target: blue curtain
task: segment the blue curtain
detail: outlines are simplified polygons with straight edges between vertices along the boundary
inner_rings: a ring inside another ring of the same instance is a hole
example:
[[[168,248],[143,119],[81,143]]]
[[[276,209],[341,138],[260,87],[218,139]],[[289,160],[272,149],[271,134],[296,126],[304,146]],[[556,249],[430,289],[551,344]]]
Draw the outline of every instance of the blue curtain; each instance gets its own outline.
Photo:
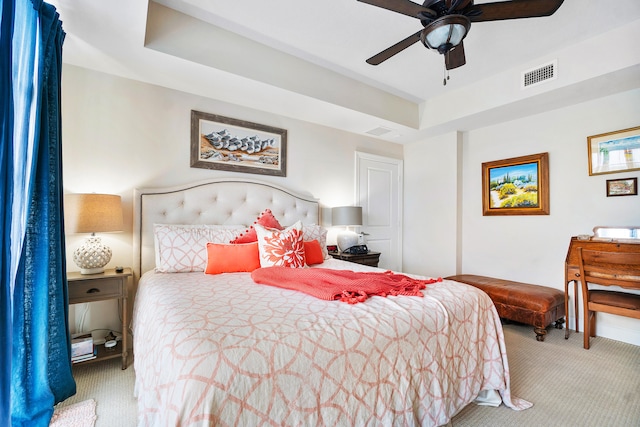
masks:
[[[0,234],[2,249],[0,264],[0,338],[5,345],[0,346],[1,387],[0,392],[0,426],[48,426],[55,404],[75,394],[75,383],[71,373],[64,230],[62,204],[61,125],[60,91],[62,46],[65,35],[55,8],[41,0],[0,0],[2,7],[0,38],[0,111],[1,115],[0,136],[0,203],[2,207]]]

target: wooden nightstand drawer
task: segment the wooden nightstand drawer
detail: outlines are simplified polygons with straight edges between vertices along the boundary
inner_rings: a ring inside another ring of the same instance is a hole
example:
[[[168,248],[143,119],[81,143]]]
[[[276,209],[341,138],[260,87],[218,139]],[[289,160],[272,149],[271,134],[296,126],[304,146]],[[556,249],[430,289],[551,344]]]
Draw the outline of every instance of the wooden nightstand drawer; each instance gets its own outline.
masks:
[[[100,279],[81,281],[69,281],[69,299],[71,303],[82,302],[87,302],[121,297],[123,293],[122,284],[123,286],[123,281],[116,278],[103,278],[105,279]]]

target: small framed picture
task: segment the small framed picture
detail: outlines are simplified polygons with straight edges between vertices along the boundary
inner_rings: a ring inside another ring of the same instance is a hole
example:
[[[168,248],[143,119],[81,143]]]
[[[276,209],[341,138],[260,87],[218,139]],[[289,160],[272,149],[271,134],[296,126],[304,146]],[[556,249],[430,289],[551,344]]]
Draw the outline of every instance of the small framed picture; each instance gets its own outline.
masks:
[[[606,185],[607,197],[616,196],[625,196],[638,195],[637,178],[632,178],[606,180]]]

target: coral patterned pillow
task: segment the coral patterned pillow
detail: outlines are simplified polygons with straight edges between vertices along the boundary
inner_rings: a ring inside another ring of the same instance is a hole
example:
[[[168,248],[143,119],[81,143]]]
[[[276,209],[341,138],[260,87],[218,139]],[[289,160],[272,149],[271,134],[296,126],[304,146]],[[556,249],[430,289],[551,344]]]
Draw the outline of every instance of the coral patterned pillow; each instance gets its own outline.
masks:
[[[284,229],[283,228],[275,217],[270,209],[266,209],[266,210],[262,212],[253,225],[242,234],[229,242],[233,244],[248,243],[257,241],[257,237],[254,225],[260,225],[264,227],[280,230]]]
[[[299,221],[291,226],[283,230],[272,229],[256,224],[255,228],[257,235],[261,267],[279,266],[295,268],[305,267],[305,250],[302,231],[302,223]]]

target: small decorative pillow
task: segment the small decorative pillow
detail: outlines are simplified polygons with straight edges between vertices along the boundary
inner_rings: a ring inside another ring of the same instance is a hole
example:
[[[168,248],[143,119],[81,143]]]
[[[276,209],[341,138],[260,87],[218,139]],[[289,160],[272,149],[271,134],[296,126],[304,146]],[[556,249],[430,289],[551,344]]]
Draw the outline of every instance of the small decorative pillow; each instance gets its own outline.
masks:
[[[324,262],[324,258],[321,247],[320,243],[316,240],[310,241],[304,241],[305,256],[306,264],[311,265],[320,264]]]
[[[154,224],[154,237],[156,261],[156,272],[168,273],[204,271],[207,263],[206,245],[208,242],[225,243],[238,236],[245,227],[241,225],[187,225],[165,224]]]
[[[295,268],[305,267],[305,251],[302,233],[302,223],[299,221],[284,230],[263,227],[256,223],[255,228],[257,235],[261,267],[279,266]]]
[[[221,244],[208,242],[206,246],[208,258],[205,274],[214,274],[238,272],[250,272],[260,267],[260,263],[258,243],[254,242],[245,244]]]
[[[329,257],[328,251],[326,247],[326,243],[327,229],[319,225],[314,224],[310,225],[303,225],[303,237],[305,241],[317,240],[320,245],[324,259],[328,259]]]
[[[254,225],[260,225],[264,227],[275,229],[282,230],[283,228],[275,217],[270,209],[266,209],[266,210],[262,212],[252,226],[243,233],[234,239],[229,242],[233,244],[248,243],[257,241],[257,237]]]

